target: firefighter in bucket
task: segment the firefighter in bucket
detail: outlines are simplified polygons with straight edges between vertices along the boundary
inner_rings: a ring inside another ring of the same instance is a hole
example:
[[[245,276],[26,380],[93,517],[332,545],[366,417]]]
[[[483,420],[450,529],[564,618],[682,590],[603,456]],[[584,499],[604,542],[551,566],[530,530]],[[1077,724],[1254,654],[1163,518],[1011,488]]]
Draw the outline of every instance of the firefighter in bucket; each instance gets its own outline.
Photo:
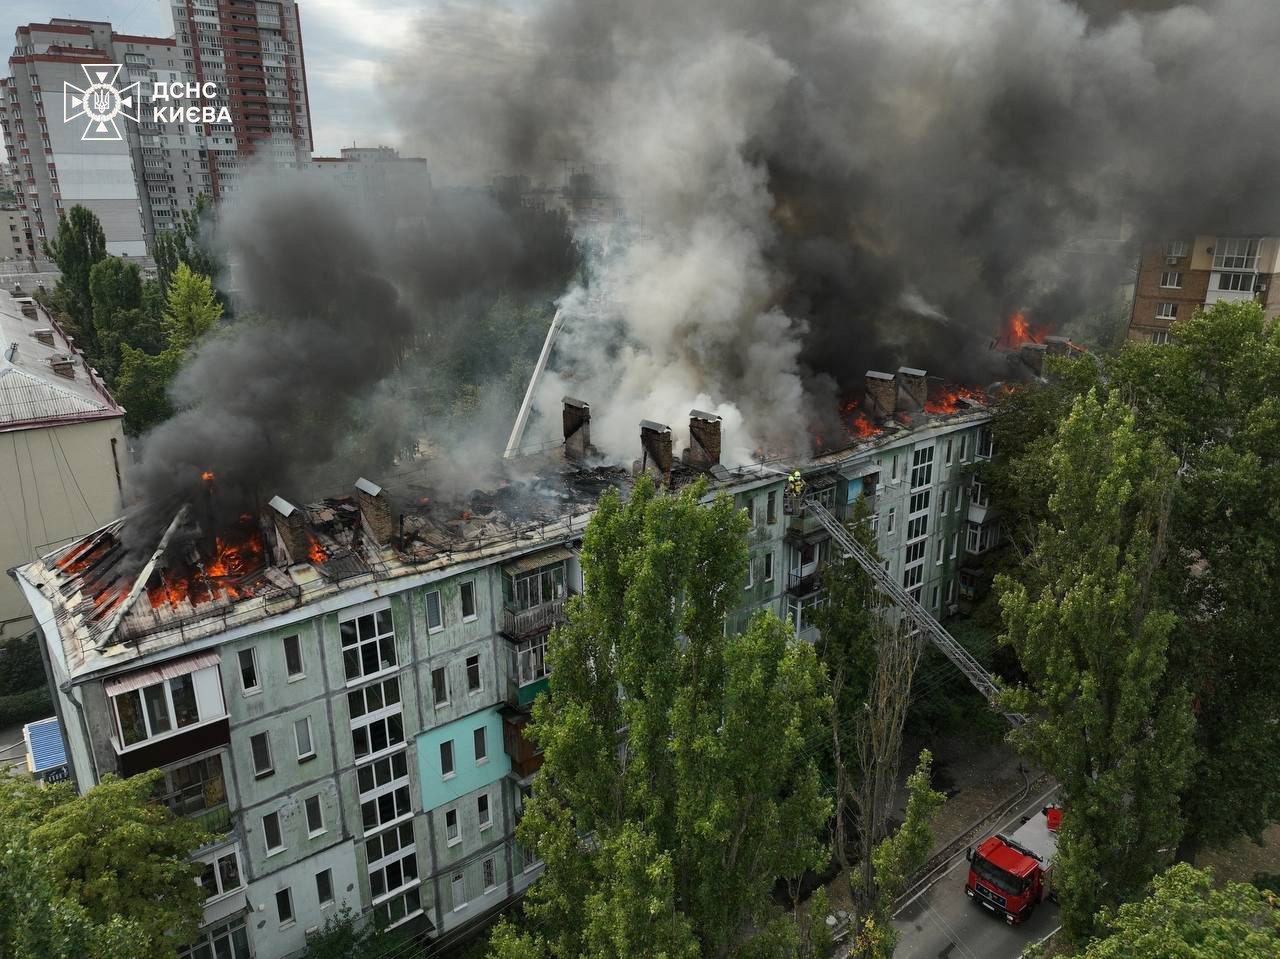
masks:
[[[785,512],[789,515],[799,515],[803,510],[803,506],[806,484],[799,470],[793,470],[787,478],[785,490]]]

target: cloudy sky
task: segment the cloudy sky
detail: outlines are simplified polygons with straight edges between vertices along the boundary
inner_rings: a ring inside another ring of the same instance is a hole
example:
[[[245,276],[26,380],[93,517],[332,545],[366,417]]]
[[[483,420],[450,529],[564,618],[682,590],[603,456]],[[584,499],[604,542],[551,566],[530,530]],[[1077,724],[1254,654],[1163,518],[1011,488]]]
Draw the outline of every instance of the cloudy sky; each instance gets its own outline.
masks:
[[[405,139],[395,131],[390,112],[391,84],[383,80],[383,65],[395,58],[426,5],[419,0],[299,0],[316,154],[327,155],[354,141],[363,145],[379,143],[400,147]],[[46,22],[55,16],[110,21],[118,32],[166,36],[174,35],[170,7],[166,0],[4,0],[0,5],[0,41],[5,43],[19,24]]]

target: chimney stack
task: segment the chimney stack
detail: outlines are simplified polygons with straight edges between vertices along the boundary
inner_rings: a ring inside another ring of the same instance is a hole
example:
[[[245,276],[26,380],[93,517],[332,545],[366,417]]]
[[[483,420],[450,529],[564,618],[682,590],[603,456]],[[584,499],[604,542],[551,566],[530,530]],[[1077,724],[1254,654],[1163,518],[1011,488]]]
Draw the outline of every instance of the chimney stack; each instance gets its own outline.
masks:
[[[309,543],[304,512],[278,495],[269,500],[270,514],[277,533],[278,540],[285,554],[288,565],[295,565],[307,561],[309,554]]]
[[[355,483],[356,497],[365,534],[379,546],[387,546],[394,536],[394,522],[390,501],[382,488],[361,476]]]
[[[897,398],[898,410],[908,412],[923,410],[927,402],[928,396],[927,376],[926,371],[907,367],[899,367],[895,378],[897,389]]]
[[[1044,359],[1049,348],[1045,344],[1025,343],[1020,347],[1019,356],[1022,362],[1037,376],[1043,376]]]
[[[673,439],[670,427],[648,420],[642,420],[640,424],[642,455],[639,465],[639,472],[652,472],[657,476],[662,485],[670,488],[673,459]]]
[[[865,375],[865,393],[864,408],[867,415],[873,418],[883,418],[890,417],[895,413],[897,406],[897,389],[894,375],[874,370],[868,370]]]
[[[590,448],[590,408],[589,403],[567,396],[562,399],[563,407],[562,415],[565,457],[572,462],[581,462],[587,458]]]
[[[685,451],[684,462],[688,465],[697,469],[706,471],[719,464],[721,455],[721,417],[715,414],[697,410],[691,410],[689,427],[690,439],[690,447]]]

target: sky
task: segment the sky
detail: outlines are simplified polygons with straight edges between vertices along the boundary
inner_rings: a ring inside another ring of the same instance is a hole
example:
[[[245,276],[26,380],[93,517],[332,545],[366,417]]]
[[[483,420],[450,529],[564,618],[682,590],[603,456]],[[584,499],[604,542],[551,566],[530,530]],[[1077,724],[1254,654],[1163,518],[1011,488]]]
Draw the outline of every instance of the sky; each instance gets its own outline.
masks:
[[[403,138],[396,133],[389,108],[394,92],[389,81],[383,80],[383,65],[396,56],[425,4],[408,0],[299,0],[316,154],[335,155],[341,147],[353,144],[403,146]],[[5,0],[0,5],[0,44],[7,46],[16,26],[63,17],[110,21],[117,32],[161,36],[174,35],[168,0]]]

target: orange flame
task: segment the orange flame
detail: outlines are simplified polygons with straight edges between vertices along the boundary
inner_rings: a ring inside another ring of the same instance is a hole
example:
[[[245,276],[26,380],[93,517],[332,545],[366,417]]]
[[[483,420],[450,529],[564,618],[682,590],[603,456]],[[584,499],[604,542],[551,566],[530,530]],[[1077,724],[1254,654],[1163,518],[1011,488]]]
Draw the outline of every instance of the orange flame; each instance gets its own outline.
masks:
[[[320,564],[326,562],[329,558],[329,554],[326,548],[319,541],[315,536],[308,534],[308,558],[311,563],[316,564]]]
[[[994,348],[1006,351],[1015,351],[1025,344],[1032,343],[1041,343],[1051,329],[1034,327],[1022,311],[1018,310],[1007,321],[998,335],[994,344]]]
[[[940,390],[937,395],[926,402],[925,411],[932,414],[949,414],[958,412],[965,408],[960,402],[962,398],[980,402],[984,402],[984,397],[981,391],[968,387],[957,385],[945,385]]]
[[[879,434],[882,430],[859,407],[857,401],[851,401],[844,406],[843,411],[846,417],[846,430],[851,437],[857,440],[866,440]]]
[[[223,580],[241,578],[262,564],[263,547],[260,535],[255,531],[239,542],[229,543],[221,538],[215,538],[214,556],[203,569],[167,570],[148,587],[148,598],[153,609],[166,605],[176,609],[186,601],[194,605],[213,600],[223,594],[232,599],[240,598],[245,592]]]
[[[206,482],[214,481],[215,476],[214,472],[205,470],[201,474],[201,479]]]

